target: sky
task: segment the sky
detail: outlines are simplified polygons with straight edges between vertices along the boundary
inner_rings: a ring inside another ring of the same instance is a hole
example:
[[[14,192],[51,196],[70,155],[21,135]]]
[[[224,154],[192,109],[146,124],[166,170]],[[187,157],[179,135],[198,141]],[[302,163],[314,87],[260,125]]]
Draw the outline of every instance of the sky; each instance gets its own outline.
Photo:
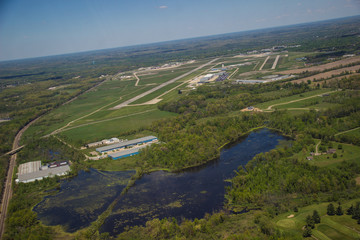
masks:
[[[204,36],[303,23],[351,16],[360,15],[360,0],[200,0],[0,0],[0,61],[53,55],[150,43]]]

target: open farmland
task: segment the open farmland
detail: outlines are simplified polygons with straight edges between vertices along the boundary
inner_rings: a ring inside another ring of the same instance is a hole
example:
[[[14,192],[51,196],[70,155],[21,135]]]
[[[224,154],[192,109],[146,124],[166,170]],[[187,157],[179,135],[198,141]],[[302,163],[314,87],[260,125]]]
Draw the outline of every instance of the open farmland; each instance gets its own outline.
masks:
[[[128,116],[126,115],[111,119],[105,119],[101,121],[97,122],[93,124],[84,125],[70,129],[60,133],[60,136],[68,140],[79,147],[87,143],[97,141],[115,136],[126,136],[132,134],[133,131],[149,126],[152,122],[156,120],[174,116],[175,114],[167,112],[161,111],[155,108],[155,109],[150,110],[138,113],[139,114],[133,113]]]
[[[298,83],[305,82],[308,80],[312,80],[310,81],[317,80],[326,79],[331,78],[338,75],[343,74],[346,72],[349,74],[351,74],[355,73],[360,70],[360,65],[356,65],[358,66],[347,67],[329,71],[321,73],[308,77],[295,80],[294,80],[291,82]]]
[[[319,71],[323,71],[329,69],[335,68],[350,64],[356,63],[360,61],[360,57],[358,55],[357,57],[353,57],[347,58],[329,63],[321,65],[303,68],[295,69],[288,70],[279,72],[279,73],[284,74],[294,74],[301,73],[306,71],[310,72]]]

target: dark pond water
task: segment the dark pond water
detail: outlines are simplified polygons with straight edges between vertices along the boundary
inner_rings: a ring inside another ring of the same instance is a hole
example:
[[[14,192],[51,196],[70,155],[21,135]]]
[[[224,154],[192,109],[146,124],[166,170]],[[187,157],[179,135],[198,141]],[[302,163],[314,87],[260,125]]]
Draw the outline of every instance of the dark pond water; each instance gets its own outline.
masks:
[[[87,226],[97,218],[120,194],[135,171],[119,172],[102,172],[92,169],[88,172],[82,171],[75,178],[62,181],[60,190],[56,195],[48,196],[33,209],[37,212],[39,219],[46,225],[62,225],[66,231],[73,232],[79,229]]]
[[[72,232],[87,226],[93,221],[117,198],[119,198],[111,214],[105,221],[100,230],[102,232],[108,232],[112,235],[116,235],[122,231],[125,226],[143,225],[149,220],[156,218],[174,217],[178,219],[185,218],[190,219],[201,218],[207,213],[219,210],[223,207],[225,190],[228,183],[224,181],[234,176],[234,172],[240,165],[244,165],[258,153],[269,151],[277,146],[280,140],[285,140],[285,138],[267,129],[263,129],[252,133],[235,144],[223,149],[219,159],[203,166],[187,170],[180,173],[170,173],[159,171],[144,176],[136,182],[125,195],[119,196],[127,181],[134,172],[101,172],[94,170],[87,172],[80,172],[78,176],[61,184],[61,191],[56,195],[47,197],[34,208],[43,223],[47,225],[63,225],[67,231]]]
[[[238,143],[230,146],[222,150],[221,155],[219,159],[205,166],[193,169],[180,173],[169,173],[161,171],[155,172],[144,176],[130,189],[126,195],[122,197],[116,205],[112,213],[105,221],[100,232],[110,232],[111,235],[115,235],[121,232],[125,226],[143,225],[149,220],[156,218],[174,217],[178,219],[184,218],[191,219],[204,217],[205,213],[209,213],[219,210],[223,207],[224,200],[225,188],[228,184],[225,180],[233,177],[239,165],[244,165],[258,153],[269,151],[274,148],[279,144],[279,140],[285,140],[285,138],[277,134],[266,129],[263,129],[252,133]]]

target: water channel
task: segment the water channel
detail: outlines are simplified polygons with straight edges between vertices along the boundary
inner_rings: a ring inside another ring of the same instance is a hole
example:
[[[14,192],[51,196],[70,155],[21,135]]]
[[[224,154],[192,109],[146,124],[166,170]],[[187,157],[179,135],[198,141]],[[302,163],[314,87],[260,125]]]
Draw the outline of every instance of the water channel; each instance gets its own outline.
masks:
[[[286,139],[280,135],[267,129],[262,129],[251,133],[237,142],[226,147],[221,151],[220,158],[205,165],[178,173],[171,173],[160,171],[145,175],[134,184],[125,195],[120,196],[121,191],[125,186],[126,182],[134,172],[101,172],[94,170],[87,172],[80,172],[78,176],[70,180],[63,180],[60,192],[54,195],[47,197],[34,208],[43,223],[47,225],[63,225],[66,231],[73,232],[87,226],[116,199],[119,198],[111,214],[105,221],[100,230],[102,232],[108,232],[112,235],[117,235],[127,226],[143,225],[149,220],[156,218],[174,217],[178,219],[184,218],[191,219],[204,217],[205,213],[210,213],[222,209],[224,202],[225,187],[230,184],[224,180],[232,178],[240,165],[245,166],[256,154],[269,151],[277,146],[279,142]]]

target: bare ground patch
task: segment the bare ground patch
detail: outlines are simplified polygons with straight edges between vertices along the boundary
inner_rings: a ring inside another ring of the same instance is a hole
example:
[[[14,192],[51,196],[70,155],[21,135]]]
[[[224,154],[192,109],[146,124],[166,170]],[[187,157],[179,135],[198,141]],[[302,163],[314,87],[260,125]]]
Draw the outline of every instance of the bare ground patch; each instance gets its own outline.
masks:
[[[323,71],[327,69],[332,69],[330,68],[338,67],[342,65],[346,65],[360,61],[360,56],[355,56],[357,57],[353,57],[344,59],[330,63],[324,64],[322,65],[305,68],[289,70],[278,72],[281,74],[293,74],[300,73],[306,71],[312,72],[315,71]]]
[[[360,176],[355,179],[356,180],[356,184],[359,185],[360,185]]]
[[[330,78],[334,75],[338,75],[345,71],[352,72],[350,73],[355,73],[356,71],[360,69],[360,65],[356,65],[358,66],[355,66],[344,68],[339,69],[326,72],[318,74],[308,77],[300,79],[298,79],[291,82],[298,83],[300,83],[304,81],[317,79],[318,80],[322,78],[325,79]],[[342,75],[341,79],[343,77]]]

